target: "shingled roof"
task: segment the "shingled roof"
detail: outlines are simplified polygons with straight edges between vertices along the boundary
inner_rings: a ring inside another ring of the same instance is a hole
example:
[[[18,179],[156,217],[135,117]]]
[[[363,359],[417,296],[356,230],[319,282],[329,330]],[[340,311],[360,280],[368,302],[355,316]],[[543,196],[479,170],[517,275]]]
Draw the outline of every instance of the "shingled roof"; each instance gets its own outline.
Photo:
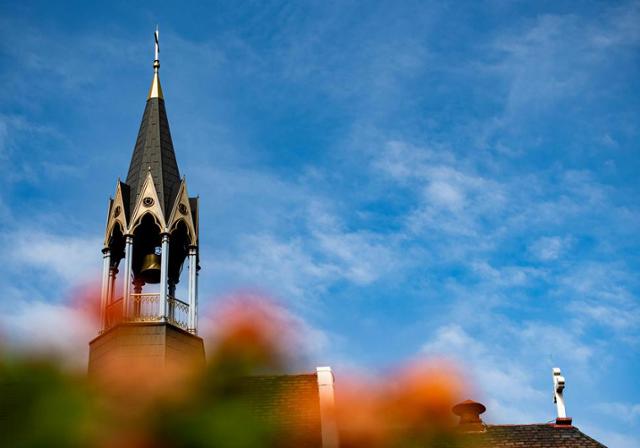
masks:
[[[559,426],[552,424],[528,424],[524,425],[486,425],[486,431],[466,434],[472,446],[482,448],[522,447],[533,448],[606,448],[604,445],[587,436],[574,426]]]
[[[321,432],[321,422],[318,385],[318,379],[315,373],[309,374],[260,376],[243,378],[243,389],[249,399],[253,411],[256,416],[267,421],[277,423],[281,431],[287,435],[287,440],[282,440],[282,446],[303,446],[309,448],[322,447]]]
[[[481,448],[523,447],[534,448],[601,448],[605,446],[587,436],[571,424],[573,419],[564,415],[564,408],[560,409],[560,413],[553,423],[539,424],[485,425],[479,415],[486,411],[486,407],[480,403],[470,400],[466,400],[452,407],[452,412],[460,417],[458,429],[463,439],[467,441],[469,446]],[[562,402],[562,390],[559,390],[557,398]],[[560,373],[560,369],[554,369],[554,375]],[[563,386],[564,378],[560,376]]]
[[[169,213],[178,192],[180,181],[180,176],[172,141],[163,97],[151,97],[147,101],[130,165],[126,181],[130,188],[130,210],[133,210],[148,171],[151,172],[160,203],[164,213]]]
[[[323,422],[321,418],[318,387],[318,376],[314,374],[259,376],[243,378],[243,391],[247,396],[255,415],[271,422],[276,422],[286,436],[283,446],[322,447],[323,443],[321,436]],[[464,412],[469,411],[477,413],[476,417],[485,410],[484,405],[468,400],[458,406],[463,412],[454,412],[462,417],[457,430],[457,437],[440,441],[436,446],[440,448],[573,448],[606,448],[606,446],[591,438],[572,425],[570,418],[557,419],[555,423],[500,425],[488,425]]]

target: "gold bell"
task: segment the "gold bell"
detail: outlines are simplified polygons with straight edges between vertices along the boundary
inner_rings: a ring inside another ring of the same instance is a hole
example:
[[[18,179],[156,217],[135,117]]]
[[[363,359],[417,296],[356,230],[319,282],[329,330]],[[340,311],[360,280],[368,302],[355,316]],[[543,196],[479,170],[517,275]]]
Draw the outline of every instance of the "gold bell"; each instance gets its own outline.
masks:
[[[161,256],[155,253],[151,253],[144,256],[141,267],[139,277],[146,283],[155,284],[160,282],[161,264]]]

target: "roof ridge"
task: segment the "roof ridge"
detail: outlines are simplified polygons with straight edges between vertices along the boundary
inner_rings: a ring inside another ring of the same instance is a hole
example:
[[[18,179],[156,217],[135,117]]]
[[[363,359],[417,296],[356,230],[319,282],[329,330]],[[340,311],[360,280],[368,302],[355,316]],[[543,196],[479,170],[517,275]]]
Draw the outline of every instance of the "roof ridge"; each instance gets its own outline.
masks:
[[[493,427],[504,427],[525,426],[550,426],[554,427],[555,426],[552,422],[549,422],[545,423],[537,423],[509,424],[486,424],[486,426]]]

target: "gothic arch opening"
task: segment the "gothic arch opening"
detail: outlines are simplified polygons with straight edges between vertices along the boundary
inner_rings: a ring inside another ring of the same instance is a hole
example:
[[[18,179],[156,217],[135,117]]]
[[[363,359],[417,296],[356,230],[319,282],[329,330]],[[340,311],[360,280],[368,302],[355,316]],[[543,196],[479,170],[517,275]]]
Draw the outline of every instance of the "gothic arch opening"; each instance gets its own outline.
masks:
[[[142,284],[146,283],[150,283],[154,284],[159,282],[159,272],[161,237],[161,230],[157,223],[151,214],[146,214],[141,218],[140,222],[134,231],[133,241],[132,270],[135,282]],[[152,273],[149,267],[151,263],[158,263],[158,268],[157,273]]]
[[[111,233],[109,240],[108,247],[110,251],[111,255],[111,267],[117,267],[120,261],[124,256],[125,239],[123,234],[123,230],[120,223],[116,222],[113,227]]]
[[[180,220],[174,227],[171,233],[170,238],[169,281],[175,284],[179,283],[180,276],[186,256],[188,255],[188,250],[191,240],[189,232],[187,227],[183,220]]]

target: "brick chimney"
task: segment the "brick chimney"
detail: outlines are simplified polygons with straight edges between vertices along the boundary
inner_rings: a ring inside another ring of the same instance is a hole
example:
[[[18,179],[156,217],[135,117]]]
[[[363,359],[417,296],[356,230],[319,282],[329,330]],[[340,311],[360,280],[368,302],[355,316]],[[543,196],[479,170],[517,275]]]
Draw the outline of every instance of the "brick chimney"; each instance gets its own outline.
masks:
[[[485,432],[485,426],[479,415],[486,411],[486,407],[482,404],[471,400],[466,400],[452,407],[452,412],[460,417],[459,424],[460,431],[469,432]]]

